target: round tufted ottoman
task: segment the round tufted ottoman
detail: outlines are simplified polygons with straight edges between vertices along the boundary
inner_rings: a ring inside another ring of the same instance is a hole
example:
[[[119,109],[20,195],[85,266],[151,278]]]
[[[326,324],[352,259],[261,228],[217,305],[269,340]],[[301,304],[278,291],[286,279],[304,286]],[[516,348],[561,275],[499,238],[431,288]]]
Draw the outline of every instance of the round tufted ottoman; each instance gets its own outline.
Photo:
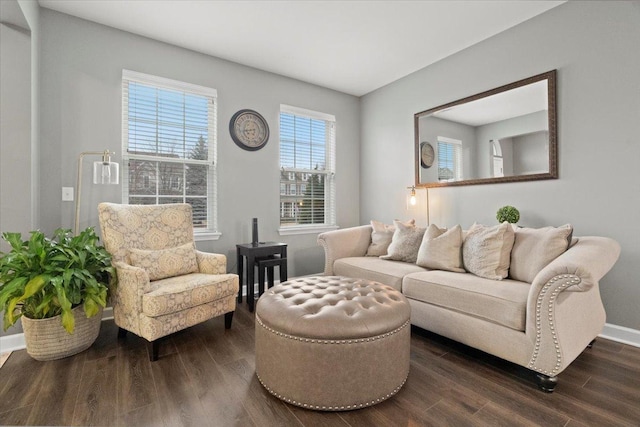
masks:
[[[270,393],[291,404],[315,410],[336,411],[357,409],[378,403],[397,393],[406,380],[409,370],[410,336],[410,306],[405,297],[393,288],[371,281],[341,277],[305,277],[286,282],[271,288],[260,297],[256,308],[255,353],[256,374],[263,385]]]

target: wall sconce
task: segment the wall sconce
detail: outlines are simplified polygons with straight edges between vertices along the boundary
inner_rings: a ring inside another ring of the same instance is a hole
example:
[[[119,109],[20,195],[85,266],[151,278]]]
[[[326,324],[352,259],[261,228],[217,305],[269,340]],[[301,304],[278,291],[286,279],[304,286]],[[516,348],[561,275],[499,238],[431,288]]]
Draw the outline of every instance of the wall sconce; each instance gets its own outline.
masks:
[[[83,157],[87,155],[102,155],[102,161],[95,161],[93,165],[93,184],[119,184],[119,164],[110,160],[110,154],[116,154],[106,150],[102,152],[98,151],[86,152],[81,152],[78,158],[77,180],[76,184],[77,192],[75,212],[74,232],[77,236],[79,232],[79,216],[82,191],[81,193],[82,183],[82,165]]]

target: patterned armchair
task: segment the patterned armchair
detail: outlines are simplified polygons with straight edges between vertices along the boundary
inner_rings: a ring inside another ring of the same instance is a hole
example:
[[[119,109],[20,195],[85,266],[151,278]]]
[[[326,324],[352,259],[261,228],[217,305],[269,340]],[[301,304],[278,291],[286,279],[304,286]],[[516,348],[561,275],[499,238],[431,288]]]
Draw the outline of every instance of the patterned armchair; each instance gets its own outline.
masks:
[[[157,360],[158,352],[157,339],[220,315],[225,314],[225,328],[230,329],[239,287],[238,275],[226,273],[226,259],[225,255],[205,253],[196,250],[193,237],[192,209],[189,204],[141,205],[124,205],[109,203],[102,203],[98,205],[100,226],[105,247],[112,257],[112,262],[117,271],[118,285],[112,295],[112,300],[115,324],[119,327],[119,336],[123,336],[128,331],[144,338],[149,342],[150,360]]]

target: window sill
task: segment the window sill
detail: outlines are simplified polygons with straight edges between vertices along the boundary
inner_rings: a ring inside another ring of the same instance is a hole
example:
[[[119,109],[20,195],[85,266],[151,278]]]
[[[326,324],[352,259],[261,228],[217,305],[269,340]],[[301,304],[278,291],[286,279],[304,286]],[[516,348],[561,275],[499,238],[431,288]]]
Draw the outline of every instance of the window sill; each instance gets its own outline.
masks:
[[[278,229],[279,235],[291,235],[312,234],[316,234],[328,231],[335,230],[339,228],[337,225],[320,225],[316,226],[298,226],[282,227]]]
[[[222,234],[223,233],[217,232],[209,232],[211,231],[203,232],[198,232],[194,231],[194,240],[197,241],[212,241],[219,240]]]

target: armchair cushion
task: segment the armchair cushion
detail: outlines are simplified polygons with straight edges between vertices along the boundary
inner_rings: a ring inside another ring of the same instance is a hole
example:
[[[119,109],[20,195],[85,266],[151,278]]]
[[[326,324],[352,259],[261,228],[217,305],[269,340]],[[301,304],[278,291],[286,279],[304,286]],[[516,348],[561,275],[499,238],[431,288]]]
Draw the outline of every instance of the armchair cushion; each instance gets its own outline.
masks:
[[[229,296],[235,296],[238,291],[238,283],[237,276],[232,274],[211,275],[195,273],[151,282],[151,291],[143,295],[142,300],[143,313],[147,316],[154,317],[177,312],[217,300]]]
[[[198,264],[196,258],[196,251],[192,242],[176,247],[159,250],[130,249],[129,253],[130,265],[145,269],[151,281],[198,272]]]

